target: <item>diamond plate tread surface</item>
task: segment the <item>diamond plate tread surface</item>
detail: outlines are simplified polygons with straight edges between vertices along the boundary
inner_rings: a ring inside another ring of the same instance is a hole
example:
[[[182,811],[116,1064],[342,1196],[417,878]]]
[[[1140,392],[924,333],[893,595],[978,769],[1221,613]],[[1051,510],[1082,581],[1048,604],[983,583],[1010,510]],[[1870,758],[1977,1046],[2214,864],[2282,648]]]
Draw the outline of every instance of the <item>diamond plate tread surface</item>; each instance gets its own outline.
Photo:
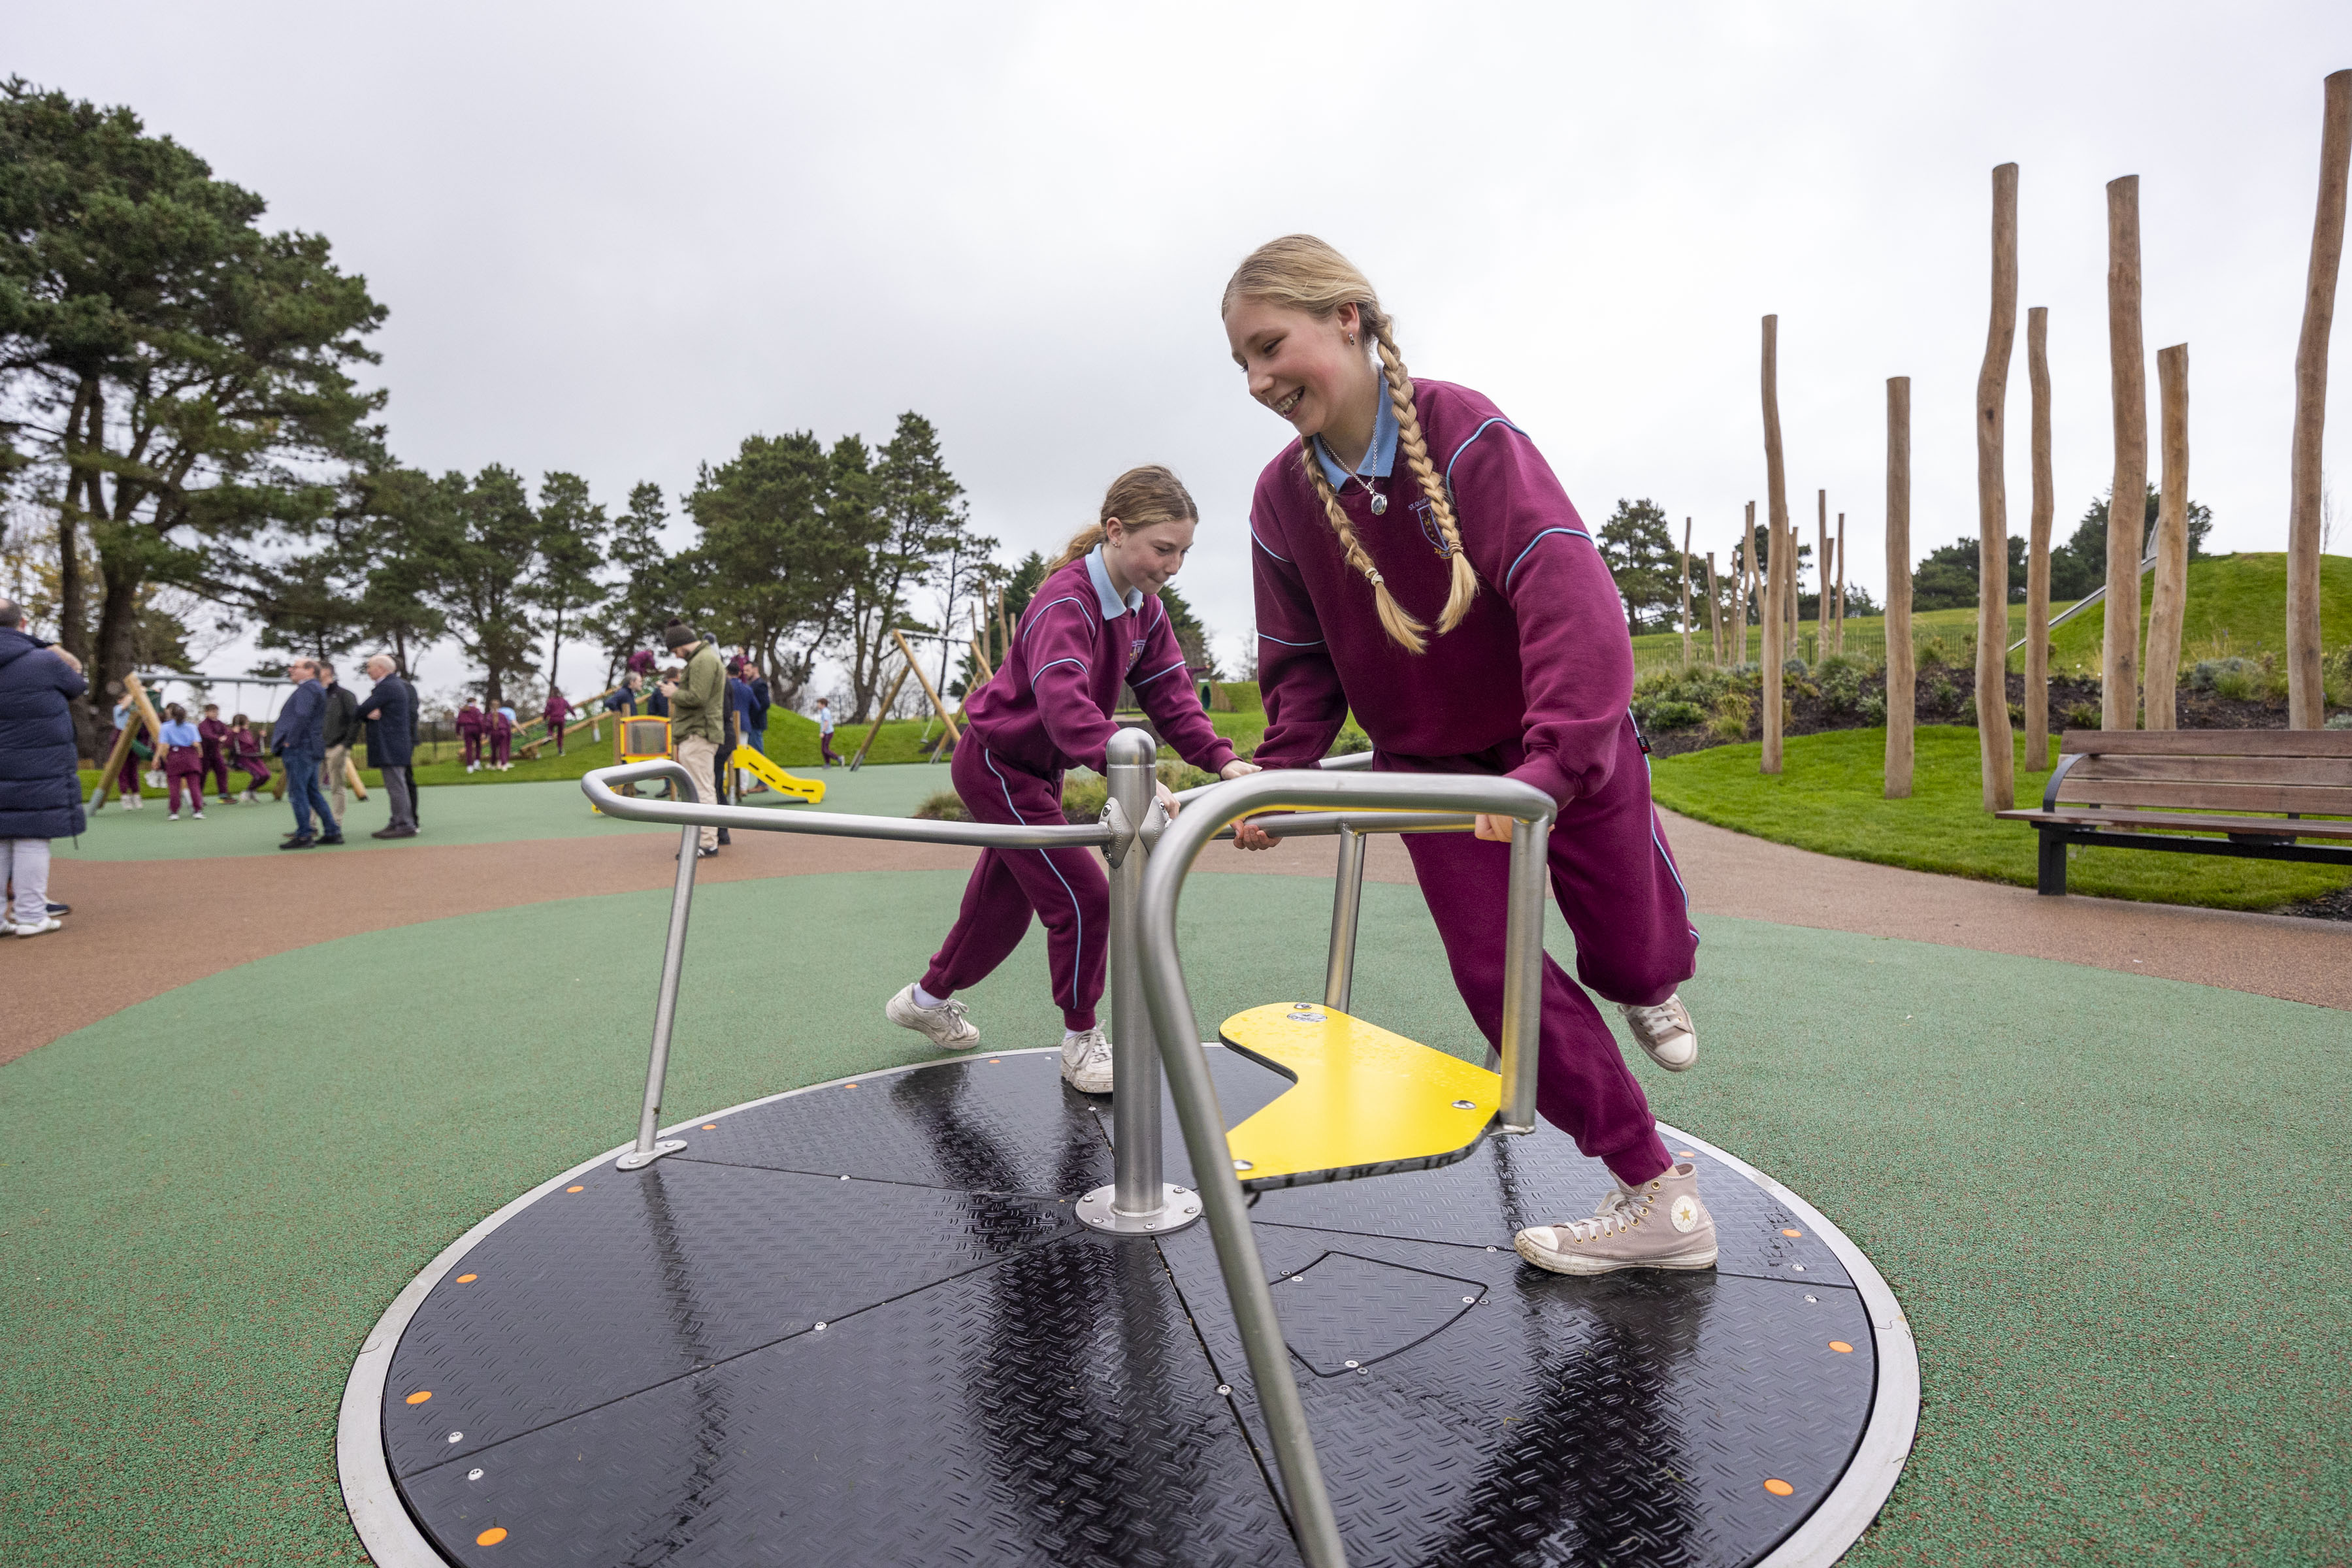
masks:
[[[1482,1281],[1339,1252],[1327,1252],[1294,1273],[1275,1277],[1273,1292],[1292,1352],[1318,1375],[1334,1376],[1393,1356],[1449,1326],[1470,1309],[1486,1289]]]
[[[1545,1123],[1529,1135],[1489,1137],[1466,1161],[1424,1173],[1269,1192],[1257,1197],[1251,1214],[1258,1225],[1295,1225],[1383,1236],[1492,1245],[1507,1252],[1517,1229],[1588,1215],[1613,1184],[1604,1165],[1580,1153],[1566,1134]],[[1695,1149],[1700,1192],[1718,1231],[1717,1272],[1851,1288],[1853,1281],[1822,1238],[1806,1233],[1807,1224],[1743,1173]],[[1669,1150],[1679,1154],[1690,1147],[1669,1139]]]
[[[1091,1100],[1061,1083],[1056,1052],[970,1058],[856,1080],[856,1088],[836,1087],[793,1095],[714,1119],[712,1131],[689,1122],[681,1133],[689,1147],[672,1160],[750,1165],[969,1190],[1064,1195],[1111,1181],[1111,1159]]]
[[[1084,1237],[1043,1247],[527,1435],[402,1481],[412,1511],[452,1561],[482,1568],[554,1564],[907,1564],[1290,1568],[1298,1562],[1286,1528],[1152,1247]],[[476,1544],[491,1529],[506,1532],[493,1546]]]
[[[1351,1563],[1400,1565],[1649,1563],[1689,1565],[1752,1563],[1797,1526],[1843,1473],[1869,1416],[1875,1373],[1869,1325],[1856,1291],[1734,1275],[1633,1271],[1579,1280],[1536,1271],[1509,1252],[1267,1227],[1256,1232],[1270,1278],[1315,1270],[1331,1251],[1477,1281],[1477,1301],[1444,1330],[1342,1375],[1297,1379]],[[1198,1227],[1159,1241],[1202,1338],[1254,1431],[1264,1433],[1209,1237]],[[1363,1322],[1367,1350],[1381,1349],[1378,1325]],[[1785,1499],[1764,1489],[1768,1479],[1791,1487]],[[1332,1352],[1328,1335],[1316,1341],[1315,1357]]]
[[[551,1193],[484,1238],[436,1285],[405,1331],[393,1360],[384,1399],[386,1450],[396,1475],[445,1460],[970,1269],[1079,1228],[1066,1204],[1036,1199],[695,1163],[669,1158],[631,1173],[605,1165],[581,1177],[582,1191]]]

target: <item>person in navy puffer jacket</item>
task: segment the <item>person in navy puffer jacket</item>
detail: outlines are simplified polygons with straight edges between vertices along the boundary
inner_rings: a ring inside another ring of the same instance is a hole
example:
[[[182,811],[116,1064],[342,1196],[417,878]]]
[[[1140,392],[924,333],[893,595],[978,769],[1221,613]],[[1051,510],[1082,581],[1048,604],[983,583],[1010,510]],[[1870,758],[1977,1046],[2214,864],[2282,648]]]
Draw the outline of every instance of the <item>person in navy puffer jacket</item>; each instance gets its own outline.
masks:
[[[14,906],[0,911],[0,934],[31,936],[58,930],[61,923],[47,912],[50,839],[81,834],[86,825],[77,774],[77,748],[68,701],[87,691],[87,682],[74,657],[23,632],[21,607],[0,597],[0,877],[14,885]]]

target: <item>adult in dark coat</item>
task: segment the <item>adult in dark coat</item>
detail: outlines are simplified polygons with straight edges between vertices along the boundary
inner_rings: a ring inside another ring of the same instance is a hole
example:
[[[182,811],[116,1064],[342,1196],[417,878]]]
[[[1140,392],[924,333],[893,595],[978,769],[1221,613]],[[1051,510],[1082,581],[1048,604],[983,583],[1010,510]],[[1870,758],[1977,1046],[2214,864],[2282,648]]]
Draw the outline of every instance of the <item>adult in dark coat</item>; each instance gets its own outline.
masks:
[[[413,765],[415,706],[414,690],[398,674],[390,657],[380,654],[368,660],[367,670],[375,684],[359,705],[360,717],[364,721],[368,762],[380,772],[392,807],[389,826],[371,835],[381,839],[416,836]]]
[[[49,916],[47,895],[50,838],[77,836],[85,829],[85,817],[79,789],[77,747],[68,702],[87,690],[87,683],[74,657],[23,632],[20,606],[0,597],[0,879],[14,884],[14,906],[0,911],[8,932],[22,937],[60,930],[60,923]]]
[[[324,722],[328,703],[315,661],[299,658],[289,664],[289,678],[297,684],[272,724],[271,749],[284,763],[286,784],[297,823],[297,832],[280,845],[281,848],[307,848],[316,844],[337,845],[344,842],[319,779],[325,754]],[[310,818],[315,809],[324,831],[314,834]]]

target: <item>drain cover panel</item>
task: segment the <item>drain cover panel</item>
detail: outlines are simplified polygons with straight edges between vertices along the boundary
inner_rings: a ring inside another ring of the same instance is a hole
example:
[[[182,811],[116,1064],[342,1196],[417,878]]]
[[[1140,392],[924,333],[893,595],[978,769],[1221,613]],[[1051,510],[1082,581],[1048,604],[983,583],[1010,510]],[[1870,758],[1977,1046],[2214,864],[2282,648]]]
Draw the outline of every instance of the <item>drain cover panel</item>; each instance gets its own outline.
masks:
[[[1338,1252],[1326,1252],[1304,1269],[1279,1277],[1274,1283],[1275,1300],[1290,1349],[1318,1375],[1344,1375],[1401,1352],[1439,1331],[1469,1310],[1486,1288],[1476,1282]]]

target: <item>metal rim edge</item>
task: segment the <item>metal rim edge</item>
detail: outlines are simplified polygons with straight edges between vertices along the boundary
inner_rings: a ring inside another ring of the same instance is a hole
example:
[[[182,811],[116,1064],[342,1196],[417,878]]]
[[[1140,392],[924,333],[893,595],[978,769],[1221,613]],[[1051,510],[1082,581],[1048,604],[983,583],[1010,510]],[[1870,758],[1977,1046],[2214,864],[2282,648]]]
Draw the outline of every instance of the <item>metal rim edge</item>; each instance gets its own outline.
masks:
[[[1660,1135],[1705,1151],[1785,1204],[1822,1238],[1855,1283],[1873,1331],[1877,1371],[1873,1402],[1861,1441],[1843,1472],[1828,1494],[1781,1543],[1759,1562],[1755,1568],[1824,1568],[1839,1561],[1874,1521],[1899,1479],[1916,1437],[1922,1387],[1916,1347],[1907,1319],[1889,1285],[1863,1250],[1818,1208],[1772,1177],[1710,1142],[1660,1121]]]
[[[1758,1568],[1823,1568],[1838,1560],[1876,1517],[1901,1474],[1916,1433],[1920,1385],[1916,1347],[1906,1318],[1891,1289],[1860,1248],[1812,1205],[1759,1170],[1706,1141],[1661,1122],[1661,1135],[1699,1148],[1780,1199],[1813,1226],[1855,1282],[1873,1328],[1878,1372],[1873,1406],[1861,1443],[1839,1480],[1794,1531],[1758,1564]],[[634,1148],[633,1139],[570,1168],[513,1199],[452,1241],[405,1285],[362,1340],[341,1400],[336,1437],[337,1471],[348,1514],[362,1545],[379,1568],[448,1568],[448,1561],[419,1531],[399,1497],[381,1440],[381,1404],[394,1349],[424,1299],[472,1247],[530,1205]],[[664,1133],[821,1089],[973,1058],[961,1056],[856,1073],[764,1096],[677,1123]],[[991,1053],[993,1057],[1058,1054],[1057,1046]]]

